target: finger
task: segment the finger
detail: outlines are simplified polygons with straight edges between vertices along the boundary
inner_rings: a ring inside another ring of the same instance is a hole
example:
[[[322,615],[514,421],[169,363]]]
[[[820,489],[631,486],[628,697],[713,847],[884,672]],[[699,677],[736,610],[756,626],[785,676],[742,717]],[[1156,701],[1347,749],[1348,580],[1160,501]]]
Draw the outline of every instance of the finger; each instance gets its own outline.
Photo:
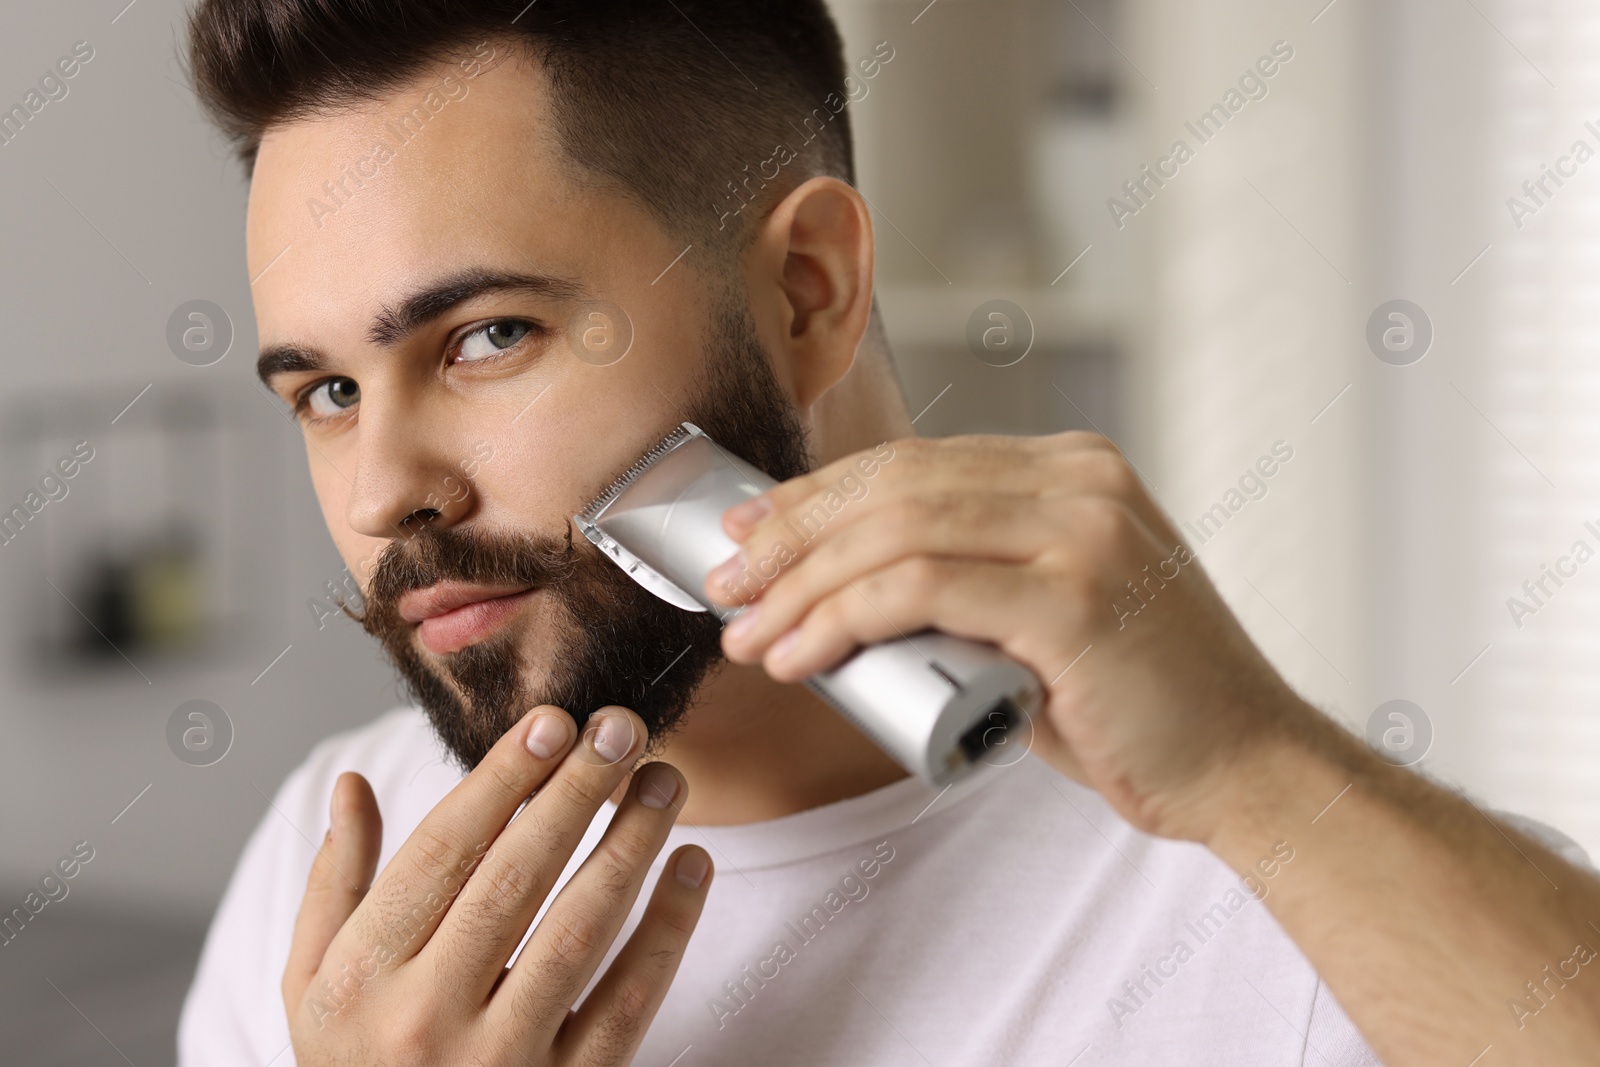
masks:
[[[1031,484],[1028,468],[1039,460],[1095,452],[1118,454],[1114,445],[1100,435],[1076,431],[1045,437],[1028,437],[993,435],[967,435],[945,438],[906,438],[841,458],[816,470],[785,481],[753,499],[729,509],[724,518],[724,530],[736,540],[742,540],[754,529],[778,520],[787,512],[808,511],[830,493],[845,493],[851,486],[847,480],[854,475],[876,487],[885,483],[915,483],[935,473],[952,487],[1022,490]]]
[[[444,914],[519,807],[561,762],[577,733],[572,718],[558,707],[542,706],[533,710],[493,746],[485,758],[431,810],[384,868],[363,905],[353,945],[333,947],[366,957],[376,950],[383,959],[402,962],[413,957],[430,939]]]
[[[1034,603],[1041,598],[1059,599],[1046,591],[1049,579],[1037,568],[1013,564],[945,560],[914,555],[853,582],[819,602],[797,626],[769,646],[762,663],[775,680],[795,683],[838,664],[857,648],[931,629],[998,645],[1040,673],[1050,666],[1033,660],[1049,652],[1036,623],[1025,627],[1021,620],[1053,617]],[[1051,609],[1064,625],[1074,624],[1075,604],[1062,602]]]
[[[509,1025],[530,1026],[543,1039],[553,1036],[610,948],[634,904],[644,878],[664,844],[687,790],[681,774],[665,763],[653,762],[642,766],[602,838],[548,908],[490,1005],[491,1014],[499,1014]]]
[[[696,846],[683,846],[669,858],[638,925],[599,982],[562,1029],[555,1047],[562,1061],[596,1065],[629,1063],[664,999],[701,914],[710,887],[712,867],[709,855]]]
[[[1096,438],[1097,445],[1066,450],[1052,457],[1051,467],[1063,486],[1070,487],[1075,495],[1112,501],[1131,512],[1147,530],[1169,549],[1182,541],[1181,536],[1147,489],[1141,473],[1114,444],[1103,438]]]
[[[1126,623],[1159,598],[1179,614],[1194,596],[1216,596],[1197,560],[1183,547],[1163,558],[1157,543],[1125,509],[1098,506],[1079,510],[1092,530],[1080,531],[1080,539],[1026,564],[911,556],[852,581],[816,603],[795,626],[769,644],[761,662],[775,681],[794,682],[835,666],[857,648],[931,629],[996,645],[1051,685],[1087,644],[1131,640],[1136,634]],[[1138,627],[1143,642],[1154,638],[1150,627]]]
[[[293,1014],[303,1000],[308,986],[320,967],[329,945],[361,902],[372,883],[380,852],[383,823],[372,788],[363,776],[348,771],[337,779],[330,801],[330,828],[313,862],[302,903],[294,927],[288,959],[282,982],[282,991],[287,1009]]]
[[[897,447],[904,448],[909,442],[882,442],[873,449],[846,456],[815,470],[791,478],[757,496],[728,509],[723,515],[723,528],[735,541],[742,541],[753,531],[776,515],[786,511],[848,475],[855,474],[863,478],[875,478],[883,465],[895,459]]]
[[[818,503],[826,504],[830,493],[849,498],[859,481],[875,488],[888,484],[914,485],[936,470],[944,479],[962,478],[965,486],[996,488],[995,478],[1016,479],[1030,456],[1043,452],[1038,442],[1053,441],[1058,449],[1074,450],[1109,443],[1092,434],[1074,433],[1047,439],[992,435],[968,435],[941,439],[905,438],[846,456],[808,473],[790,479],[756,497],[729,509],[724,518],[724,530],[736,540],[744,540],[752,531],[813,510]],[[1004,483],[1004,487],[1021,486],[1022,481]]]
[[[628,709],[612,706],[595,712],[573,751],[519,815],[499,835],[442,920],[438,931],[423,952],[442,979],[475,1003],[482,1003],[496,986],[506,965],[602,805],[626,776],[648,738],[642,719]],[[636,834],[637,814],[621,822],[621,808],[610,830]]]
[[[793,627],[819,601],[857,579],[909,556],[922,555],[1018,563],[1030,561],[1063,538],[1057,523],[1070,516],[1071,501],[1056,509],[1033,494],[932,494],[898,500],[832,535],[762,590],[759,600],[738,615],[723,633],[723,647],[729,658],[738,663],[755,663],[772,641]],[[1060,520],[1052,511],[1065,512]]]
[[[1175,543],[1179,538],[1143,488],[1134,469],[1109,441],[1095,434],[1069,433],[1047,438],[963,437],[932,441],[914,439],[897,443],[893,459],[880,464],[870,481],[842,461],[774,488],[748,504],[753,510],[764,499],[773,509],[761,521],[748,525],[734,520],[741,508],[730,509],[723,524],[742,542],[739,554],[708,576],[705,592],[717,602],[731,604],[754,600],[778,573],[872,514],[908,500],[934,495],[1005,494],[1106,497],[1124,504],[1150,528]]]

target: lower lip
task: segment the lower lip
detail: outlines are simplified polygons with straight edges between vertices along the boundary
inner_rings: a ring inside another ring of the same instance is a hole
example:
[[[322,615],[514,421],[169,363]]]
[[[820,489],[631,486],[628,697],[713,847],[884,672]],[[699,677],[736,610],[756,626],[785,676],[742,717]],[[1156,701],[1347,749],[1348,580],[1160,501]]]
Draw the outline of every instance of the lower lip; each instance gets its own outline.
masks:
[[[418,625],[418,634],[424,646],[434,654],[445,654],[457,651],[484,639],[520,609],[537,591],[529,589],[523,592],[468,604],[440,615],[423,620]]]

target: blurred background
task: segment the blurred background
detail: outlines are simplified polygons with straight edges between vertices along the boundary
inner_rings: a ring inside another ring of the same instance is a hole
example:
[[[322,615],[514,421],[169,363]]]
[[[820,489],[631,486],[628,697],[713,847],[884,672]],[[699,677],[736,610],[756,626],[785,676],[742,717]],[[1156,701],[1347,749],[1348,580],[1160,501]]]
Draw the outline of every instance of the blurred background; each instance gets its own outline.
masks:
[[[1099,429],[1121,444],[1256,639],[1302,692],[1392,753],[1488,806],[1541,818],[1600,855],[1600,463],[1600,161],[1600,9],[1579,0],[833,0],[850,60],[893,49],[853,108],[861,187],[877,214],[880,300],[919,431],[931,434]],[[401,697],[373,642],[331,608],[345,575],[311,495],[297,430],[253,378],[254,331],[243,251],[244,181],[184,84],[180,0],[14,7],[0,36],[0,107],[24,106],[26,119],[0,117],[3,362],[0,395],[0,916],[81,841],[93,850],[68,892],[0,939],[0,1049],[28,1064],[170,1063],[175,1019],[206,924],[248,835],[284,776],[322,736],[368,721]],[[44,75],[71,69],[48,97],[28,97]]]

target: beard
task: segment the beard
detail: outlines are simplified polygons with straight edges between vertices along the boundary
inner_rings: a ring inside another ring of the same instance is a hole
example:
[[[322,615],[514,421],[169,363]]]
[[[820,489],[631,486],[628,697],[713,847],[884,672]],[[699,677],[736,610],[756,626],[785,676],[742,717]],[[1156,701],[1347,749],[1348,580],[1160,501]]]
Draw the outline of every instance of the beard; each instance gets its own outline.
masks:
[[[623,705],[639,715],[649,730],[649,751],[656,751],[688,713],[696,694],[722,664],[719,620],[709,612],[689,612],[664,602],[637,584],[585,539],[574,540],[570,523],[562,537],[519,531],[487,531],[425,524],[409,539],[391,542],[379,557],[361,612],[346,610],[381,644],[413,699],[423,707],[439,739],[464,773],[475,767],[504,733],[534,707],[545,703],[565,709],[582,729],[592,712],[610,704]],[[809,470],[811,463],[799,417],[777,380],[746,308],[728,300],[713,313],[711,350],[683,418],[700,426],[715,442],[781,481]],[[535,588],[548,595],[550,628],[556,633],[540,664],[528,663],[514,628],[430,662],[415,647],[415,626],[398,616],[400,596],[444,580]]]

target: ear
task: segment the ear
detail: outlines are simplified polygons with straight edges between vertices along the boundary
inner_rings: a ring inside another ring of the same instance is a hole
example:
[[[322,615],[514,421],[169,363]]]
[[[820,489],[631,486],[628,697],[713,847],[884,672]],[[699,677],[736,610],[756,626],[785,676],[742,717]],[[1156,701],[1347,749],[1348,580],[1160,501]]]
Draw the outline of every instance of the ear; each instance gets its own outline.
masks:
[[[781,200],[761,223],[747,260],[749,290],[760,337],[774,357],[776,373],[803,415],[850,370],[869,321],[873,294],[874,243],[869,209],[861,195],[850,185],[833,177],[815,177],[804,182]]]

